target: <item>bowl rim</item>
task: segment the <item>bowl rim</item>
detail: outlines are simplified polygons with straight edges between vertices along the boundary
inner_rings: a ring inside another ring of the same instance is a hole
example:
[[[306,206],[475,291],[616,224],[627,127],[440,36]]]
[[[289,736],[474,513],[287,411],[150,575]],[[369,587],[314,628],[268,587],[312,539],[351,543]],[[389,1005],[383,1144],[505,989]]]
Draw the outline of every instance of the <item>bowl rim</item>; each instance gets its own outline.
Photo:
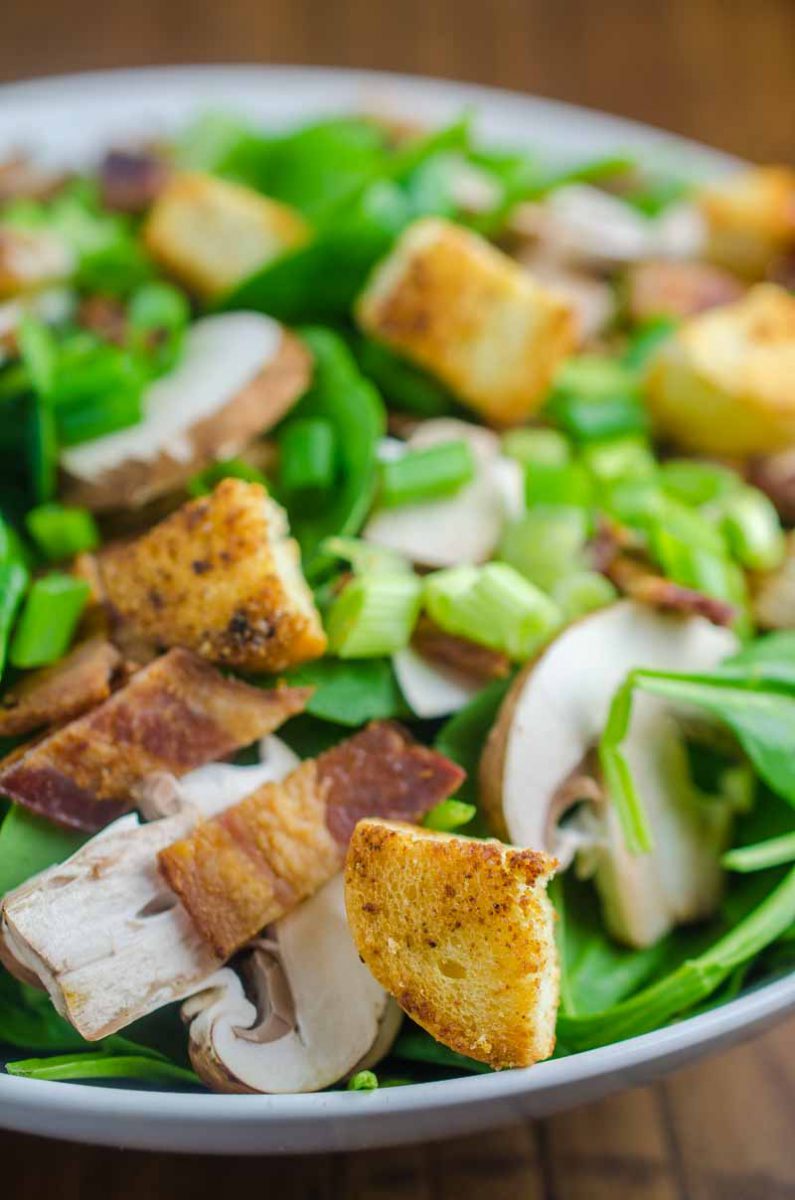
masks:
[[[295,1095],[226,1095],[131,1088],[33,1080],[0,1074],[0,1124],[24,1130],[26,1115],[47,1109],[55,1124],[69,1113],[100,1129],[121,1120],[172,1123],[206,1119],[245,1126],[253,1125],[319,1127],[332,1119],[365,1118],[370,1125],[389,1115],[411,1114],[419,1118],[432,1110],[465,1108],[532,1094],[548,1094],[610,1076],[625,1075],[673,1062],[750,1031],[795,1008],[795,975],[765,983],[720,1006],[664,1028],[614,1044],[516,1070],[382,1089],[367,1093],[342,1091]],[[659,146],[687,156],[709,173],[725,173],[739,168],[743,160],[644,123],[592,109],[511,90],[411,74],[352,69],[239,63],[140,67],[62,74],[0,85],[0,146],[10,114],[29,111],[37,121],[56,102],[67,103],[107,94],[109,88],[156,95],[158,89],[178,92],[201,83],[203,96],[214,88],[277,90],[283,87],[365,95],[369,90],[404,100],[434,101],[436,109],[471,104],[487,109],[495,125],[511,124],[497,114],[512,112],[515,124],[521,115],[534,130],[529,140],[539,144],[538,126],[584,129],[588,141],[645,149]],[[95,1139],[143,1145],[144,1141],[97,1133]]]

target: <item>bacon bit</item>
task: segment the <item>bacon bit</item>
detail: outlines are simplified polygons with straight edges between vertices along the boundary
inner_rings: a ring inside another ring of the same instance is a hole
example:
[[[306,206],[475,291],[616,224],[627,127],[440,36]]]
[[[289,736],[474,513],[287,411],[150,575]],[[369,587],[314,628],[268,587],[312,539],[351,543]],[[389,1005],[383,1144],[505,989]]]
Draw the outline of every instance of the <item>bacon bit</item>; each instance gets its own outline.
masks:
[[[742,283],[722,268],[701,262],[647,261],[630,268],[627,278],[628,306],[632,319],[637,322],[660,316],[685,318],[731,302],[740,298],[746,290]]]
[[[621,592],[640,602],[662,610],[702,616],[717,626],[730,626],[736,617],[735,608],[726,602],[678,584],[654,573],[649,567],[627,555],[618,555],[604,572]]]
[[[634,541],[632,532],[602,514],[598,519],[596,531],[588,543],[587,550],[591,568],[606,575],[610,566],[620,552],[634,548]]]
[[[159,852],[161,872],[217,955],[226,959],[260,931],[318,889],[341,868],[353,829],[360,818],[370,816],[416,821],[459,786],[465,776],[461,769],[438,753],[416,743],[400,728],[386,721],[371,725],[314,760],[307,760],[281,783],[267,783],[236,805],[202,824],[188,837]]]
[[[433,665],[452,673],[468,682],[486,683],[508,677],[511,667],[510,660],[506,655],[467,639],[444,632],[428,617],[422,616],[411,639],[414,649]]]
[[[148,152],[112,150],[105,157],[100,167],[100,186],[103,203],[108,209],[131,214],[140,214],[148,209],[167,183],[170,173],[168,165],[159,157]]]
[[[77,314],[77,322],[83,328],[97,335],[104,340],[115,345],[124,345],[127,335],[127,315],[125,305],[116,298],[95,294],[83,298],[80,302]]]
[[[23,754],[0,763],[0,793],[62,825],[95,832],[133,805],[132,790],[147,774],[166,770],[178,777],[207,762],[217,760],[266,735],[304,708],[312,690],[290,687],[267,691],[227,678],[188,651],[177,648],[136,673],[129,682],[101,705],[27,748]]]
[[[0,705],[0,736],[17,736],[47,726],[73,719],[107,699],[114,683],[123,672],[122,658],[118,650],[110,642],[98,637],[78,644],[65,658],[53,665],[26,675],[3,695]]]

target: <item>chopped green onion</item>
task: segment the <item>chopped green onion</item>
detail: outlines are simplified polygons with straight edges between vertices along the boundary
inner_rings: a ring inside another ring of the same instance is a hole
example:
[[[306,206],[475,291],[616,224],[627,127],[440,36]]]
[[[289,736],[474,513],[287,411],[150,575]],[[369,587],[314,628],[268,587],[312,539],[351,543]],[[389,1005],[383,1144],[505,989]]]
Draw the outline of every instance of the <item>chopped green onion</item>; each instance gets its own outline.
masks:
[[[52,334],[44,323],[26,314],[21,321],[18,334],[20,356],[27,370],[32,387],[40,396],[51,396],[54,388],[57,359],[57,348]]]
[[[335,536],[325,539],[320,549],[324,553],[349,563],[356,575],[383,573],[410,573],[412,568],[408,561],[392,550],[352,537]]]
[[[56,420],[50,398],[36,391],[32,399],[31,432],[29,455],[31,476],[36,499],[41,502],[48,501],[56,492],[58,441]]]
[[[574,506],[586,508],[593,503],[593,487],[591,479],[583,465],[579,463],[570,463],[558,465],[535,462],[528,467],[525,480],[525,497],[528,508],[537,505],[551,505]]]
[[[163,282],[147,282],[137,289],[130,301],[128,311],[128,321],[133,349],[151,355],[154,359],[158,370],[164,372],[174,365],[182,348],[183,336],[190,318],[190,307],[186,296],[174,286]]]
[[[646,432],[647,417],[641,401],[639,383],[635,374],[622,364],[612,359],[595,356],[584,356],[567,361],[557,375],[548,407],[549,414],[562,429],[577,441],[586,442]]]
[[[365,1091],[376,1090],[379,1086],[379,1082],[376,1074],[370,1070],[361,1070],[353,1075],[349,1080],[347,1086],[347,1090],[354,1091]]]
[[[473,479],[476,467],[474,453],[469,443],[461,439],[410,451],[393,461],[382,463],[380,501],[384,506],[391,507],[443,497],[454,494]]]
[[[430,616],[444,630],[505,653],[516,662],[526,660],[561,624],[561,612],[553,601],[506,563],[490,563],[483,567],[460,567],[434,573],[425,580],[425,605]]]
[[[623,356],[623,364],[632,370],[642,372],[658,349],[676,330],[679,324],[678,320],[668,317],[657,317],[641,325],[632,335]]]
[[[776,509],[767,496],[755,488],[743,487],[727,497],[722,503],[723,529],[734,557],[746,568],[762,571],[771,570],[780,565],[786,555],[786,540]]]
[[[657,465],[653,454],[646,440],[636,436],[627,436],[591,443],[585,447],[583,453],[583,462],[599,482],[609,483],[622,478],[639,478],[653,476]]]
[[[729,870],[746,873],[778,866],[795,861],[795,832],[792,832],[755,844],[733,849],[723,855],[721,862],[722,866]]]
[[[282,486],[288,494],[296,495],[328,490],[334,482],[336,463],[336,439],[334,429],[330,421],[321,417],[310,417],[291,421],[283,427],[279,438],[280,454],[280,477]]]
[[[655,478],[624,478],[607,485],[600,495],[607,513],[623,524],[644,529],[653,519],[661,514],[665,506],[665,497]]]
[[[526,467],[533,465],[552,466],[563,466],[571,461],[572,454],[569,440],[559,431],[551,429],[518,428],[510,431],[503,435],[502,442],[503,453]]]
[[[59,404],[55,411],[58,438],[62,446],[68,447],[98,438],[138,424],[142,418],[142,397],[139,390],[131,389],[108,395],[86,397],[71,404]]]
[[[185,487],[189,495],[197,497],[209,494],[222,479],[229,478],[234,478],[253,483],[259,483],[267,490],[268,485],[266,477],[255,467],[239,458],[230,458],[212,464],[189,479]]]
[[[11,644],[10,660],[15,667],[25,669],[47,665],[58,660],[67,650],[89,595],[89,584],[84,580],[62,574],[50,574],[35,581],[30,590]]]
[[[11,631],[16,613],[28,584],[28,570],[18,561],[10,560],[0,563],[0,678],[3,674]]]
[[[467,824],[473,819],[477,811],[476,806],[453,798],[449,798],[440,802],[426,814],[423,824],[426,828],[439,832],[450,832]]]
[[[614,602],[617,597],[617,592],[613,584],[604,576],[596,572],[587,570],[574,572],[561,578],[555,585],[552,591],[553,598],[560,607],[567,621],[571,621]]]
[[[60,506],[57,502],[39,506],[29,511],[26,517],[26,524],[29,532],[44,555],[53,560],[68,558],[82,552],[94,549],[99,543],[99,534],[92,514],[84,508]]]
[[[561,578],[584,564],[583,553],[589,533],[590,522],[587,509],[565,505],[533,507],[521,517],[507,523],[503,531],[497,554],[500,560],[507,563],[543,591],[550,591]]]
[[[700,507],[723,499],[738,488],[739,480],[736,472],[714,463],[685,459],[671,459],[660,466],[660,478],[665,491],[668,495],[684,504],[694,507]]]
[[[366,658],[388,656],[407,646],[419,613],[422,591],[421,581],[413,574],[393,573],[357,576],[348,583],[332,604],[327,619],[327,628],[330,650],[341,658]]]

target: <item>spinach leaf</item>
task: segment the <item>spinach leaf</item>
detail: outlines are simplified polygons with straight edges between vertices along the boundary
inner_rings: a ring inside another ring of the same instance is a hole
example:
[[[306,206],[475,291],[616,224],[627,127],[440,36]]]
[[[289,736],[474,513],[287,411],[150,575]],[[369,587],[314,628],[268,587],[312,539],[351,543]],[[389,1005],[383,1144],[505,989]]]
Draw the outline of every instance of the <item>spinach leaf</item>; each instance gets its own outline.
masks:
[[[6,1071],[12,1075],[35,1079],[57,1081],[101,1079],[133,1079],[155,1084],[181,1083],[199,1086],[201,1082],[193,1071],[175,1065],[167,1061],[142,1055],[123,1055],[93,1051],[43,1058],[33,1058],[6,1063]]]
[[[39,872],[70,857],[87,840],[87,836],[70,830],[63,829],[17,805],[13,805],[5,817],[0,828],[0,897]]]
[[[316,689],[305,710],[310,714],[325,721],[349,727],[358,727],[371,720],[396,718],[409,719],[412,714],[400,691],[390,661],[386,659],[341,660],[329,657],[305,664],[287,673],[284,677],[290,684],[301,686],[311,685]]]
[[[263,312],[289,323],[337,320],[346,316],[376,261],[388,251],[396,237],[411,217],[408,200],[398,185],[389,180],[378,179],[347,205],[334,221],[329,219],[308,244],[282,256],[262,268],[240,284],[221,301],[224,309],[245,309]]]
[[[439,1043],[430,1034],[410,1023],[399,1036],[391,1055],[401,1060],[431,1064],[446,1068],[450,1068],[473,1073],[491,1073],[491,1068],[485,1064],[458,1053]]]
[[[558,1033],[563,1046],[570,1051],[580,1051],[607,1044],[657,1029],[670,1020],[684,1014],[712,996],[737,968],[748,962],[788,931],[795,920],[795,869],[792,869],[758,906],[703,952],[688,959],[673,971],[629,998],[602,1012],[579,1015],[562,1014],[558,1021]]]
[[[354,535],[359,531],[370,509],[377,484],[377,447],[385,429],[385,411],[379,395],[368,381],[363,378],[342,339],[328,330],[308,328],[301,332],[315,358],[315,373],[311,387],[291,412],[291,419],[319,417],[328,420],[333,426],[339,451],[339,477],[325,503],[309,513],[288,509],[293,532],[301,547],[305,572],[310,582],[316,582],[336,561],[321,551],[321,543],[331,535]]]
[[[475,805],[478,811],[465,830],[468,836],[485,837],[491,835],[485,817],[479,807],[478,769],[481,755],[488,735],[496,719],[501,704],[511,684],[511,679],[496,681],[488,685],[443,725],[435,740],[435,748],[463,768],[466,772],[466,777],[456,795],[456,799],[465,803]]]
[[[768,689],[779,687],[783,690],[795,690],[795,631],[782,631],[770,634],[747,645],[739,653],[724,661],[718,672],[721,676],[752,686],[763,686]]]

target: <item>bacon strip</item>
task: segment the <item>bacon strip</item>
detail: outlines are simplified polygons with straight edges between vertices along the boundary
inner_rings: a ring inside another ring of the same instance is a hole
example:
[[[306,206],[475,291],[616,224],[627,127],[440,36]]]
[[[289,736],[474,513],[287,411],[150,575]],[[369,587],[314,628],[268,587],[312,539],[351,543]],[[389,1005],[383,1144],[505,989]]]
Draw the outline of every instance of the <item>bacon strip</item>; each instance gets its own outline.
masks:
[[[94,637],[77,645],[67,656],[52,666],[24,675],[19,682],[5,692],[0,703],[0,736],[16,736],[74,718],[106,700],[110,696],[112,685],[122,671],[122,657],[117,648],[103,638]]]
[[[727,602],[683,586],[656,574],[646,566],[626,555],[617,555],[604,572],[622,593],[650,606],[662,610],[702,616],[717,626],[730,626],[736,615],[734,607]]]
[[[269,733],[304,708],[311,690],[291,687],[265,691],[226,677],[186,650],[175,649],[136,673],[128,684],[95,709],[0,765],[0,792],[60,824],[90,831],[98,830],[133,806],[132,790],[147,774],[166,770],[178,777],[199,766],[223,757]]]
[[[510,660],[504,654],[464,638],[444,632],[427,617],[421,617],[412,637],[412,646],[424,658],[434,665],[458,675],[468,682],[484,683],[508,677],[511,667]]]
[[[220,958],[226,959],[265,927],[318,889],[342,866],[352,832],[359,819],[370,816],[416,821],[459,786],[465,775],[460,768],[438,753],[416,743],[398,726],[377,722],[315,759],[306,761],[281,784],[267,784],[158,854],[160,867],[169,885],[177,894],[203,936]]]
[[[152,204],[168,181],[170,172],[167,162],[153,154],[140,151],[110,150],[106,155],[100,167],[100,187],[104,206],[116,211],[134,214],[141,214]]]

